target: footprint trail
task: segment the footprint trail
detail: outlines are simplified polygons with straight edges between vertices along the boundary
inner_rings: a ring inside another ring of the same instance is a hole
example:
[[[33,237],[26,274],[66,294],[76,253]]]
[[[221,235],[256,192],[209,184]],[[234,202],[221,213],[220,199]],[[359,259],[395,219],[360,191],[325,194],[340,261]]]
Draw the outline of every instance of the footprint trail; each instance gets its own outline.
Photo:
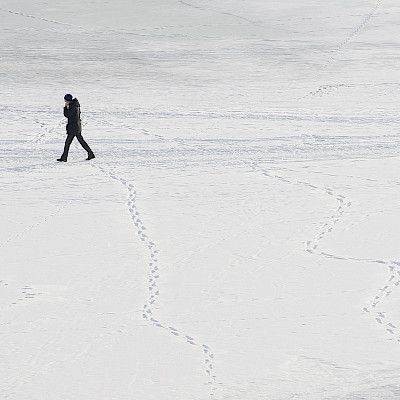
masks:
[[[390,319],[387,312],[382,309],[384,302],[400,285],[400,261],[396,260],[388,260],[348,257],[329,253],[325,251],[320,250],[322,240],[332,233],[335,227],[341,220],[345,212],[352,204],[343,194],[339,194],[333,189],[329,187],[323,187],[317,186],[305,181],[292,179],[281,176],[270,170],[262,169],[256,164],[252,164],[251,167],[254,172],[260,171],[266,177],[290,184],[297,185],[301,185],[313,190],[322,191],[336,200],[338,204],[336,209],[332,212],[327,222],[324,223],[313,238],[305,242],[305,251],[311,254],[327,258],[348,261],[379,264],[388,267],[389,276],[382,287],[378,289],[376,293],[362,310],[365,313],[373,317],[376,323],[384,329],[386,333],[390,335],[390,340],[394,340],[400,343],[400,323],[397,323]]]
[[[151,325],[164,330],[183,341],[201,350],[204,360],[204,370],[207,377],[207,384],[209,387],[209,394],[210,398],[215,398],[217,386],[217,381],[214,372],[214,354],[210,347],[192,336],[174,327],[172,324],[157,317],[155,311],[155,307],[159,301],[160,295],[159,282],[160,274],[160,270],[158,258],[159,251],[155,242],[146,234],[146,227],[142,219],[136,203],[137,193],[134,185],[115,173],[104,168],[96,164],[90,164],[104,175],[122,184],[127,191],[127,206],[130,216],[132,222],[135,227],[136,234],[146,247],[148,252],[148,293],[147,298],[143,306],[142,317],[145,320]]]

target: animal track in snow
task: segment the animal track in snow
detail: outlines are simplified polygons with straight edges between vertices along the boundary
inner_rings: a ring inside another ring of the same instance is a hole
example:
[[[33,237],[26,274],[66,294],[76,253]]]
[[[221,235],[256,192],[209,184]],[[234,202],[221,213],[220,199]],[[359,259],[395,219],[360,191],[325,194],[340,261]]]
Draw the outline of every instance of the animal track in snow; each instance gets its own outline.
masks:
[[[374,297],[370,300],[368,305],[363,308],[363,311],[373,317],[377,324],[381,325],[393,338],[395,340],[400,343],[400,331],[399,324],[392,321],[387,317],[387,312],[383,310],[378,311],[379,306],[381,306],[385,299],[389,297],[393,292],[397,288],[400,286],[400,262],[396,261],[371,260],[371,262],[387,265],[389,272],[389,276],[383,287],[379,288]]]
[[[321,241],[325,238],[328,233],[332,232],[335,226],[340,220],[346,209],[351,206],[351,202],[347,200],[344,195],[335,192],[334,188],[326,187],[320,187],[305,181],[287,178],[274,173],[274,172],[259,168],[257,164],[252,164],[251,168],[255,171],[259,170],[264,176],[291,184],[304,186],[310,189],[322,191],[328,195],[335,198],[338,203],[338,206],[330,216],[329,221],[323,224],[319,231],[312,240],[306,241],[305,245],[305,249],[308,253],[324,255],[323,253],[317,251]]]
[[[330,94],[339,90],[339,88],[347,87],[347,85],[343,84],[326,84],[328,85],[323,85],[314,91],[312,91],[308,93],[301,98],[302,99],[306,98],[310,96],[314,97],[315,96],[322,97],[322,96]]]
[[[42,17],[24,13],[19,11],[12,10],[1,8],[0,7],[0,11],[1,11],[18,16],[21,16],[27,18],[44,21],[50,23],[60,25],[71,27],[75,26],[68,23],[65,23],[54,20],[52,20]]]
[[[31,299],[35,299],[37,296],[41,294],[42,293],[37,293],[32,287],[28,286],[25,286],[20,289],[20,296],[9,304],[10,307],[15,306]]]
[[[328,234],[332,232],[335,226],[340,220],[347,208],[351,207],[351,202],[347,200],[344,195],[336,193],[334,189],[327,187],[320,187],[313,185],[308,182],[297,180],[288,180],[271,172],[259,169],[262,173],[265,176],[298,185],[302,185],[312,189],[322,190],[328,195],[335,198],[338,203],[337,207],[331,215],[328,222],[324,223],[313,239],[309,240],[305,242],[305,251],[311,254],[317,255],[333,259],[358,262],[368,262],[387,266],[389,270],[390,275],[384,285],[377,292],[369,302],[369,304],[361,309],[366,313],[372,315],[377,324],[384,327],[385,331],[393,337],[393,339],[400,343],[400,323],[396,323],[392,321],[386,316],[387,312],[377,310],[378,306],[382,304],[384,300],[390,296],[396,288],[400,287],[400,261],[394,260],[368,259],[341,256],[328,253],[323,251],[319,251],[320,243]],[[257,165],[253,163],[252,170],[257,171]]]
[[[360,24],[358,24],[346,38],[340,43],[336,46],[327,62],[326,66],[328,66],[334,59],[335,55],[339,53],[344,46],[348,43],[363,30],[375,14],[380,7],[382,3],[382,0],[378,0],[375,4],[375,5],[370,12],[365,15]]]
[[[331,54],[327,60],[322,66],[321,68],[327,68],[334,61],[336,56],[354,37],[358,36],[360,32],[364,29],[376,13],[382,4],[382,0],[378,0],[375,4],[371,11],[366,14],[363,18],[361,22],[357,25],[353,29],[331,52]],[[307,94],[299,98],[298,100],[302,100],[310,96],[320,96],[331,93],[341,87],[347,86],[343,84],[337,84],[331,85],[327,84],[321,86],[316,90],[308,92]]]

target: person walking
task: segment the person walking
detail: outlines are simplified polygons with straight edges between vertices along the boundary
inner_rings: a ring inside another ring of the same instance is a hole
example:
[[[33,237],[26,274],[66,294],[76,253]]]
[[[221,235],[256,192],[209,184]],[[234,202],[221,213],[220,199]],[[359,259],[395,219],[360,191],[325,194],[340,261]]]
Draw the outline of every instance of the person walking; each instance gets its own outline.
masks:
[[[88,156],[85,160],[90,160],[96,157],[93,152],[82,136],[81,131],[80,105],[78,99],[73,97],[71,94],[66,94],[64,97],[65,102],[64,111],[64,116],[69,120],[66,126],[67,136],[65,143],[64,150],[62,155],[57,161],[63,162],[67,162],[68,155],[69,149],[74,137],[76,137],[79,142],[82,146],[87,152]]]

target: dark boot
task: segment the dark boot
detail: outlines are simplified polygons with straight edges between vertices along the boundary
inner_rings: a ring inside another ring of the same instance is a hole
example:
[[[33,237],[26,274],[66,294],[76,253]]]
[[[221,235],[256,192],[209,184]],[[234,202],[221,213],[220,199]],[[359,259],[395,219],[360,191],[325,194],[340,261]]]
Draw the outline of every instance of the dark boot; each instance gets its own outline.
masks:
[[[87,158],[86,159],[86,160],[90,160],[94,158],[95,158],[95,157],[94,153],[89,153]]]
[[[58,160],[57,158],[57,161],[62,162],[67,162],[67,160],[63,158],[59,158]]]

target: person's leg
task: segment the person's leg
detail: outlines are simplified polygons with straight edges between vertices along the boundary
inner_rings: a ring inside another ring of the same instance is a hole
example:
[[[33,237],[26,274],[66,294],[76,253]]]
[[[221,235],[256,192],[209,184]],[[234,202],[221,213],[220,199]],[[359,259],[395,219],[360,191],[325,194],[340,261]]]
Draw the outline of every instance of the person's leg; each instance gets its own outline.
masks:
[[[73,134],[68,134],[66,139],[63,153],[61,157],[59,158],[66,161],[68,156],[70,146],[73,140],[74,136]]]
[[[77,139],[84,149],[88,152],[88,156],[93,156],[94,154],[87,143],[86,142],[83,138],[81,134],[77,134],[79,135],[76,135]]]

